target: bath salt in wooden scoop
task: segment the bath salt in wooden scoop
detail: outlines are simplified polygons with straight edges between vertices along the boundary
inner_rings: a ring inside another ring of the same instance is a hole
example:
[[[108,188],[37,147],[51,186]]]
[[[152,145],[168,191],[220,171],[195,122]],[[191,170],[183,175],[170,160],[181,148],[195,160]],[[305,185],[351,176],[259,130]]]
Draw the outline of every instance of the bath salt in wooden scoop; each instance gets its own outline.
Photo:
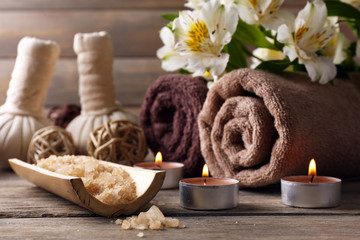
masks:
[[[144,169],[140,169],[103,161],[98,161],[113,167],[120,167],[128,173],[134,181],[136,186],[136,198],[131,202],[124,204],[109,205],[100,201],[87,191],[81,178],[79,177],[74,177],[53,172],[34,165],[29,164],[17,159],[9,159],[9,164],[16,174],[22,178],[27,180],[44,189],[83,207],[99,215],[109,217],[115,217],[121,215],[129,215],[135,212],[152,200],[160,189],[162,185],[165,175],[165,171],[156,171]]]

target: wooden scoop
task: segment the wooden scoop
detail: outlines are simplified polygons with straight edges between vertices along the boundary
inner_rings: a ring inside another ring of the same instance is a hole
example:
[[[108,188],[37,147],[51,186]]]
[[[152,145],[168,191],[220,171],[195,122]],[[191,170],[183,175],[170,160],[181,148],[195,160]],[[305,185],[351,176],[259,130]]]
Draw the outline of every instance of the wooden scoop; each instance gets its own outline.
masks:
[[[135,212],[155,197],[162,185],[165,175],[165,171],[157,171],[144,169],[140,169],[103,161],[105,163],[116,167],[120,166],[129,173],[136,185],[137,198],[133,201],[127,204],[109,205],[100,201],[90,194],[86,189],[81,178],[69,176],[52,172],[42,168],[24,162],[18,159],[9,159],[10,165],[16,174],[21,177],[50,192],[51,192],[85,208],[99,215],[109,217],[115,217],[121,215],[129,215]]]

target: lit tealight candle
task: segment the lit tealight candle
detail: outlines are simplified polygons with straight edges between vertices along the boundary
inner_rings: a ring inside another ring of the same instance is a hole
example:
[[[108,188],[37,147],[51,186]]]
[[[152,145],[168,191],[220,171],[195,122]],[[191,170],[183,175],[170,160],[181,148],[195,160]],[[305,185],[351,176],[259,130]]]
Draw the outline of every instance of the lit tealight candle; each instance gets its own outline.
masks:
[[[237,206],[238,200],[238,195],[239,183],[236,179],[222,178],[217,178],[209,177],[209,171],[207,165],[205,164],[203,169],[203,173],[201,178],[192,178],[182,179],[180,182],[180,205],[186,208],[196,210],[216,210],[233,208]]]
[[[341,196],[341,179],[331,177],[323,176],[316,176],[316,164],[314,158],[310,162],[309,167],[308,176],[293,176],[285,177],[281,179],[281,186],[282,202],[287,205],[296,207],[309,208],[325,208],[338,206],[340,204]]]
[[[155,162],[144,162],[136,164],[135,163],[135,167],[156,170],[160,170],[165,171],[166,175],[162,186],[161,189],[166,189],[177,188],[179,185],[179,181],[183,176],[183,172],[184,164],[176,162],[163,162],[162,160],[162,156],[161,152],[157,152],[155,159]]]

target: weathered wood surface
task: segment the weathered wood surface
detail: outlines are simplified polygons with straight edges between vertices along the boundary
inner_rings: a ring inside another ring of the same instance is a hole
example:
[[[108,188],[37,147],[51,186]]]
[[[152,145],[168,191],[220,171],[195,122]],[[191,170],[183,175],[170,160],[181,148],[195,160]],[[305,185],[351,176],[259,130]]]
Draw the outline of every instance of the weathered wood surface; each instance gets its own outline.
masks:
[[[159,35],[159,31],[166,21],[161,18],[162,10],[153,10],[149,11],[143,10],[110,10],[102,11],[88,9],[84,10],[50,11],[0,11],[0,57],[15,57],[17,44],[22,37],[27,36],[34,36],[44,39],[50,39],[55,41],[61,46],[61,57],[76,57],[73,48],[73,39],[75,34],[79,32],[85,33],[105,30],[109,32],[113,40],[115,56],[149,56],[154,57],[156,51],[162,44]]]
[[[294,217],[284,216],[222,216],[218,217],[181,217],[178,219],[188,227],[184,229],[168,229],[156,231],[122,230],[120,226],[113,223],[113,220],[102,218],[91,217],[85,218],[38,218],[30,219],[26,218],[18,219],[0,219],[1,235],[1,239],[47,239],[142,239],[136,236],[142,231],[144,234],[144,239],[158,239],[176,240],[187,239],[192,240],[196,239],[217,240],[222,239],[226,240],[239,239],[271,239],[278,240],[301,239],[307,240],[311,239],[326,240],[332,239],[336,240],[343,239],[359,239],[360,233],[360,228],[359,217],[355,216],[298,216]]]
[[[152,0],[154,1],[148,0],[87,0],[53,0],[49,1],[39,0],[2,0],[0,6],[0,10],[26,10],[41,9],[45,10],[62,9],[87,9],[91,8],[102,9],[145,9],[175,9],[183,7],[184,3],[184,0]]]
[[[115,1],[93,1],[89,3],[86,1],[78,1],[74,3],[74,7],[72,9],[69,1],[56,1],[60,4],[55,4],[50,1],[38,0],[33,5],[30,3],[21,5],[26,9],[31,8],[26,11],[24,9],[12,11],[12,6],[16,9],[15,5],[20,4],[25,1],[10,1],[6,3],[1,3],[0,6],[8,6],[11,10],[7,9],[0,9],[0,57],[16,57],[16,45],[23,36],[34,36],[45,39],[50,39],[58,42],[61,48],[61,57],[74,57],[75,55],[72,46],[74,34],[78,32],[91,32],[105,30],[109,32],[113,39],[114,43],[114,56],[154,56],[157,49],[162,45],[158,33],[161,27],[167,23],[160,15],[165,12],[177,12],[183,8],[179,1],[175,1],[175,6],[171,5],[167,5],[175,8],[166,10],[162,9],[162,1],[149,1],[153,6],[157,5],[158,8],[144,5],[146,1],[141,1],[138,5],[133,1],[120,1],[116,4]],[[303,1],[289,1],[283,7],[295,13],[304,5]],[[52,11],[44,11],[43,6],[53,7]],[[104,9],[99,8],[98,5],[108,7]],[[133,2],[127,8],[127,3]],[[41,2],[46,3],[41,6]],[[121,4],[126,5],[123,8]],[[139,9],[135,6],[141,6]]]
[[[205,239],[257,239],[360,239],[360,181],[345,182],[343,184],[342,202],[339,207],[327,209],[310,209],[294,208],[286,206],[281,203],[280,186],[276,185],[256,190],[240,190],[239,195],[239,204],[237,208],[223,211],[195,211],[182,208],[179,204],[178,190],[161,190],[151,203],[158,205],[165,215],[178,218],[188,227],[184,229],[167,229],[163,231],[143,231],[147,239]],[[70,202],[45,191],[26,181],[21,179],[11,172],[0,172],[0,219],[1,239],[18,239],[26,237],[26,239],[46,238],[59,239],[103,239],[107,238],[136,239],[137,230],[125,231],[113,223],[114,219],[100,217]],[[149,204],[142,209],[146,210],[151,206]]]
[[[0,6],[0,10],[20,10],[43,9],[82,9],[86,8],[109,9],[125,9],[129,8],[136,9],[141,9],[145,8],[150,9],[154,8],[157,9],[180,9],[184,8],[184,4],[186,0],[143,0],[135,0],[137,1],[129,0],[89,0],[85,1],[81,0],[54,0],[50,1],[38,0],[2,0]],[[285,8],[296,8],[301,9],[305,4],[307,0],[296,0],[298,1],[286,0],[282,7]]]
[[[166,74],[160,67],[161,64],[159,60],[155,58],[117,58],[114,60],[113,71],[113,76],[116,95],[116,99],[125,106],[140,106],[143,100],[144,95],[149,85],[161,75]],[[47,99],[45,105],[48,106],[61,105],[70,103],[79,104],[77,63],[75,58],[62,58],[57,63],[55,73],[48,91]],[[6,93],[11,75],[15,59],[0,59],[0,104],[4,104],[6,97]]]

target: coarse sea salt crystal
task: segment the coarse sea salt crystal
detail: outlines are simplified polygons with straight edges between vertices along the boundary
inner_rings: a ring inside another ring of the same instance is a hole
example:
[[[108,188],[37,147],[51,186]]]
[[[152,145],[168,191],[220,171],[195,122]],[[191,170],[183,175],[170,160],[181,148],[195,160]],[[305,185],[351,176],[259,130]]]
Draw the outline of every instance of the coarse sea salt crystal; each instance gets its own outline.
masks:
[[[136,187],[135,183],[129,174],[119,166],[115,167],[88,156],[54,156],[54,155],[44,159],[42,159],[37,162],[37,166],[41,167],[54,172],[75,177],[81,177],[85,187],[88,192],[100,201],[110,205],[126,204],[132,201],[137,197],[136,192]]]

